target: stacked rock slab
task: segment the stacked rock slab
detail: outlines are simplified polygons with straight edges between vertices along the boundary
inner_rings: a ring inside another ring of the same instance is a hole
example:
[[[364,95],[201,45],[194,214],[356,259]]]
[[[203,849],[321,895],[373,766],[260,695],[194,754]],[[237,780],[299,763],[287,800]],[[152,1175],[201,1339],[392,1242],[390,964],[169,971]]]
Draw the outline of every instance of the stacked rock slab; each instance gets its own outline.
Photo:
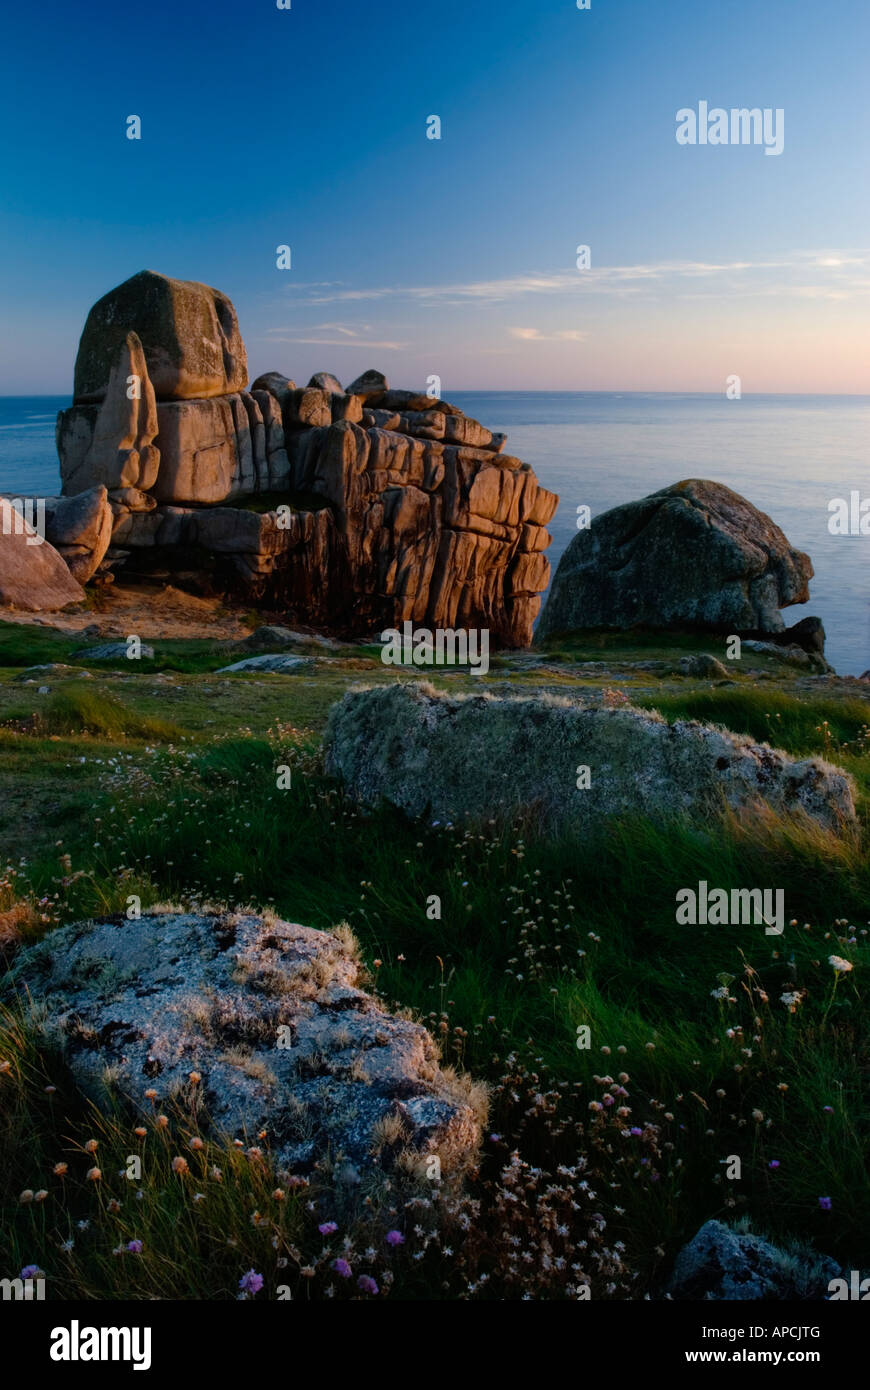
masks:
[[[76,403],[59,417],[58,443],[65,494],[105,481],[115,518],[109,562],[181,572],[206,571],[209,583],[241,588],[247,597],[284,609],[298,621],[346,636],[409,621],[429,627],[487,627],[495,643],[527,646],[549,575],[547,526],[559,498],[540,487],[530,467],[504,452],[505,436],[493,433],[449,403],[420,392],[391,390],[383,374],[370,369],[345,389],[331,373],[318,372],[304,388],[276,371],[261,376],[245,391],[247,367],[234,311],[226,297],[209,288],[143,271],[99,301],[87,319],[76,366]],[[127,401],[131,378],[142,394],[136,402]],[[138,473],[127,461],[135,454],[140,461]]]

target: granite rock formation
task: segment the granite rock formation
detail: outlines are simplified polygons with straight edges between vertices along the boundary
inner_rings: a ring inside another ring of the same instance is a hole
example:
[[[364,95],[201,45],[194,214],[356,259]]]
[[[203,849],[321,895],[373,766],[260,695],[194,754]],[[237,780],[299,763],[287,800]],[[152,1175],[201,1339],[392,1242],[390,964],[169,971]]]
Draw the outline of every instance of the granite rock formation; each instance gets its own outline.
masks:
[[[165,569],[209,586],[240,590],[245,597],[281,609],[297,621],[348,637],[409,621],[433,628],[488,628],[494,644],[527,646],[549,577],[547,526],[559,499],[539,485],[529,465],[503,452],[505,440],[445,401],[418,392],[392,390],[383,374],[369,369],[346,389],[329,372],[316,373],[304,389],[278,372],[268,372],[245,389],[247,367],[233,307],[225,297],[208,288],[143,271],[99,301],[88,316],[76,366],[76,402],[59,416],[57,437],[65,495],[104,482],[115,520],[105,568]]]

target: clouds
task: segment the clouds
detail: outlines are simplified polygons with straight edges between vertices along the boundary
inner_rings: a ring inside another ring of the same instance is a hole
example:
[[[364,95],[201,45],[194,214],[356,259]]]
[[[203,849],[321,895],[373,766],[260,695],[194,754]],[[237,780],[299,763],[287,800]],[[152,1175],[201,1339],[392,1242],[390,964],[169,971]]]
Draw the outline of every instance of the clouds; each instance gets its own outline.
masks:
[[[426,285],[350,287],[335,283],[288,286],[293,299],[313,305],[375,301],[409,302],[422,306],[456,306],[477,303],[503,303],[523,299],[599,295],[621,297],[672,297],[675,292],[687,294],[686,282],[705,297],[717,288],[732,294],[774,293],[804,295],[811,289],[820,297],[841,298],[844,292],[865,293],[870,285],[870,251],[793,251],[778,259],[715,261],[669,261],[593,267],[583,270],[521,273],[497,279]]]
[[[332,337],[316,336],[303,336],[289,328],[273,328],[268,330],[263,340],[276,343],[346,348],[370,348],[388,351],[400,351],[408,348],[408,342],[379,339],[368,336],[375,332],[371,325],[361,325],[355,328],[339,323],[325,323],[302,330],[304,334],[332,334],[337,335]]]
[[[588,337],[587,333],[577,330],[571,330],[557,331],[553,333],[542,333],[539,329],[530,327],[511,327],[509,331],[512,337],[528,342],[582,342]]]

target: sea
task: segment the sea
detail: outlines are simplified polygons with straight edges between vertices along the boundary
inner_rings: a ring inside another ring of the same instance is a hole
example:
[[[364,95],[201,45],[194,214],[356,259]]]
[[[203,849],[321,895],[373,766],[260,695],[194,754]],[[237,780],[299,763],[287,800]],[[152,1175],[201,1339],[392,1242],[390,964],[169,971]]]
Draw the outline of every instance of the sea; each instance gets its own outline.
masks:
[[[821,618],[827,631],[827,658],[840,674],[860,675],[870,667],[870,536],[830,534],[830,503],[858,491],[863,501],[870,430],[870,396],[825,396],[745,395],[738,401],[716,394],[559,392],[454,392],[449,399],[489,428],[509,435],[506,450],[531,464],[542,484],[560,495],[560,505],[550,527],[554,540],[549,552],[553,570],[576,529],[578,506],[589,506],[593,515],[689,477],[709,479],[729,486],[772,517],[795,547],[810,554],[815,572],[808,603],[784,610],[787,625],[811,613]],[[0,397],[0,493],[51,497],[60,491],[54,432],[57,411],[70,404],[68,397]]]

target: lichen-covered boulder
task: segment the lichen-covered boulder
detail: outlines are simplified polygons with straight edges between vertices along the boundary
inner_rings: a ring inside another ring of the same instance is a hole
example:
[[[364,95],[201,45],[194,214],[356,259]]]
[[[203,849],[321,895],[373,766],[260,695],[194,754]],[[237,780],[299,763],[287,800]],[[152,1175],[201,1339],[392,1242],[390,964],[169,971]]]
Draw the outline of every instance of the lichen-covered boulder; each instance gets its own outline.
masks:
[[[115,1092],[148,1115],[154,1112],[145,1092],[154,1089],[162,1105],[191,1093],[190,1071],[201,1075],[196,1090],[212,1130],[243,1139],[266,1129],[276,1161],[299,1170],[326,1156],[342,1156],[360,1172],[390,1161],[402,1148],[439,1156],[442,1174],[460,1173],[474,1160],[486,1101],[441,1068],[435,1044],[423,1026],[391,1013],[361,987],[362,971],[349,929],[329,933],[247,913],[189,913],[169,910],[71,925],[58,930],[18,955],[8,986],[33,1005],[46,1038],[59,1046],[79,1086],[98,1103],[107,1103],[107,1074]],[[393,1146],[385,1151],[382,1121],[389,1121]]]
[[[735,1230],[716,1220],[710,1220],[704,1224],[694,1237],[679,1253],[667,1290],[673,1299],[695,1301],[762,1301],[793,1300],[820,1301],[827,1298],[830,1282],[842,1274],[837,1262],[808,1250],[782,1250],[761,1237],[746,1231]]]
[[[813,569],[808,556],[792,548],[778,525],[741,496],[715,481],[687,480],[594,517],[589,528],[576,533],[560,560],[536,635],[540,639],[581,629],[690,628],[739,633],[747,630],[782,631],[781,607],[806,602]]]
[[[149,375],[158,399],[189,399],[231,394],[247,387],[247,359],[234,307],[225,294],[202,283],[179,280],[145,269],[104,295],[90,310],[82,333],[75,368],[74,397],[80,403],[103,400],[117,351],[131,330],[141,339]]]
[[[442,821],[526,812],[546,831],[592,831],[604,816],[633,813],[655,817],[685,815],[704,820],[719,807],[747,808],[762,802],[779,812],[802,812],[826,827],[837,828],[856,821],[852,782],[846,773],[816,757],[799,761],[748,738],[693,721],[669,723],[656,712],[624,706],[589,706],[575,700],[547,695],[508,698],[489,695],[446,696],[424,682],[351,689],[330,713],[325,739],[327,770],[343,779],[352,795],[368,806],[385,799],[413,817],[428,817]]]

